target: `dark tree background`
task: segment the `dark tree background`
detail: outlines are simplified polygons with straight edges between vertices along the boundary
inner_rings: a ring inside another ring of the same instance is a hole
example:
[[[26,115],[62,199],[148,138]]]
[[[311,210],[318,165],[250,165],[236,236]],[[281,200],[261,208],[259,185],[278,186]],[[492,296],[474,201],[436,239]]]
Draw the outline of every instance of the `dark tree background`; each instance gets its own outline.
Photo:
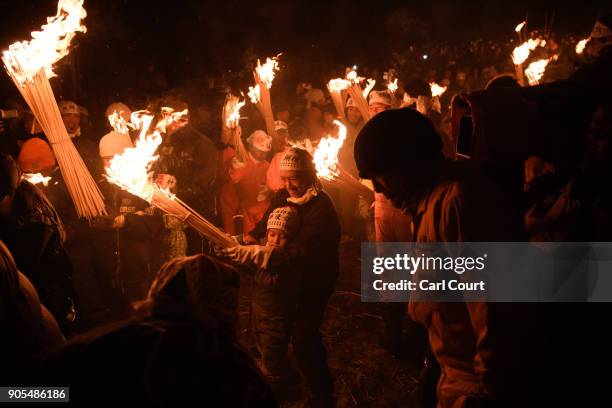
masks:
[[[55,69],[61,78],[53,81],[59,96],[76,98],[93,97],[92,88],[102,89],[111,94],[119,89],[129,89],[150,66],[164,74],[169,87],[180,86],[189,78],[218,77],[221,73],[241,70],[257,58],[283,52],[284,60],[303,65],[324,63],[382,65],[391,52],[411,43],[426,45],[444,41],[459,43],[478,38],[497,40],[506,39],[512,35],[514,26],[528,15],[530,27],[543,27],[547,21],[557,33],[575,33],[580,36],[587,35],[596,17],[606,5],[606,1],[584,2],[481,0],[467,3],[448,0],[406,1],[374,1],[340,0],[327,2],[305,1],[176,0],[163,2],[139,0],[85,0],[87,34],[78,36],[73,50]],[[39,28],[45,17],[55,14],[56,0],[0,1],[0,45],[4,49],[14,41],[29,38],[29,32]],[[15,95],[16,91],[6,75],[2,75],[0,90],[4,98]]]

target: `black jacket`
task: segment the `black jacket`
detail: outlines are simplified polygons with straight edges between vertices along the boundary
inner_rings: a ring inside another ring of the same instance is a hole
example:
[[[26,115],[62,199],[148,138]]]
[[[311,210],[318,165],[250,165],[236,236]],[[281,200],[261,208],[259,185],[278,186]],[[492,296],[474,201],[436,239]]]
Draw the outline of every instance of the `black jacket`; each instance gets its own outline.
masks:
[[[283,251],[292,261],[299,264],[303,272],[299,290],[302,296],[311,291],[324,291],[331,294],[339,273],[339,256],[340,224],[336,210],[329,196],[324,192],[320,191],[318,195],[300,207],[302,223],[300,229],[295,238]],[[289,195],[285,189],[281,189],[275,195],[267,212],[251,233],[254,238],[260,239],[266,236],[268,215],[276,208],[288,205],[287,199]]]
[[[63,245],[64,234],[62,224],[54,208],[38,188],[26,181],[22,181],[15,192],[13,211],[7,216],[0,217],[0,238],[7,246],[15,259],[18,269],[29,278],[40,295],[41,303],[45,305],[63,327],[75,297],[71,279],[72,273],[72,266]]]

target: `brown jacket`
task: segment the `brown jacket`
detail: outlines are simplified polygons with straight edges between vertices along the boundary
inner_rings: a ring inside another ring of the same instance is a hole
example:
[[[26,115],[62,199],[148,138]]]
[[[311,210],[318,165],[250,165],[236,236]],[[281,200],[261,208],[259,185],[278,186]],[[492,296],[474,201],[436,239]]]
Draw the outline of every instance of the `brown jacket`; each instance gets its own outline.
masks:
[[[523,394],[521,386],[516,380],[523,379],[527,366],[521,366],[519,362],[525,355],[520,345],[529,334],[524,320],[515,318],[511,312],[517,305],[477,302],[450,303],[410,302],[409,311],[413,319],[427,327],[431,349],[441,366],[441,375],[438,385],[438,408],[463,407],[467,398],[486,398],[501,402],[508,402],[516,396]],[[437,184],[420,198],[414,220],[416,242],[450,242],[515,241],[513,230],[521,223],[507,215],[513,213],[505,210],[504,198],[486,178],[459,163],[446,163]]]

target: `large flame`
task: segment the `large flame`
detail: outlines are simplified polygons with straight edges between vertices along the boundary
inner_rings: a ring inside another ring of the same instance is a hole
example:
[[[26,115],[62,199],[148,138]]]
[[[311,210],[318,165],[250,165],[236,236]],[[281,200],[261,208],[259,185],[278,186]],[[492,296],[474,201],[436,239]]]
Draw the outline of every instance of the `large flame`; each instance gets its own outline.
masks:
[[[148,132],[154,116],[145,111],[133,112],[131,119],[132,124],[141,131],[134,148],[127,148],[120,154],[115,155],[105,169],[108,180],[133,194],[151,202],[155,188],[150,169],[152,163],[156,161],[158,157],[155,153],[162,140],[161,135],[157,129],[150,133]]]
[[[160,121],[156,124],[156,130],[165,133],[168,126],[174,123],[185,124],[187,123],[189,113],[187,108],[181,111],[176,111],[171,107],[162,107],[161,110],[162,117]]]
[[[397,78],[392,81],[388,83],[387,88],[391,93],[395,93],[397,91],[398,87],[398,80]]]
[[[432,97],[435,97],[440,96],[446,92],[447,88],[446,86],[441,86],[435,82],[434,82],[429,83],[429,84],[431,91]]]
[[[358,76],[357,71],[354,69],[347,69],[346,80],[350,81],[353,84],[357,84],[365,80],[365,78],[363,77]]]
[[[333,79],[328,82],[328,88],[330,91],[336,92],[340,92],[344,90],[345,90],[351,86],[351,82],[348,80],[340,78],[335,78],[337,79]]]
[[[525,73],[528,79],[529,85],[537,85],[544,74],[546,68],[551,59],[542,59],[532,63],[525,69]]]
[[[261,102],[261,95],[260,88],[259,84],[257,84],[253,87],[249,86],[249,88],[248,95],[251,101],[251,103],[256,104],[260,102]]]
[[[526,21],[524,21],[520,23],[515,27],[515,32],[519,33],[519,31],[520,33],[526,24]]]
[[[30,41],[17,42],[10,45],[8,50],[4,51],[2,57],[8,70],[12,72],[19,82],[23,84],[27,81],[31,81],[39,70],[43,69],[48,78],[55,76],[51,66],[69,53],[68,48],[76,32],[86,32],[86,28],[80,21],[87,16],[83,4],[84,0],[59,0],[56,16],[47,18],[47,24],[43,25],[41,31],[35,31],[31,33],[32,37]]]
[[[240,114],[240,110],[246,103],[246,101],[241,101],[237,98],[230,98],[224,107],[226,111],[226,115],[225,126],[230,129],[235,129],[239,124],[241,118]]]
[[[114,131],[121,133],[128,134],[130,130],[135,128],[134,124],[125,120],[124,115],[122,115],[123,111],[120,112],[114,111],[113,114],[109,115],[108,118],[110,124]]]
[[[532,51],[539,46],[543,47],[546,45],[546,41],[537,37],[536,39],[530,39],[515,48],[512,53],[512,59],[514,64],[519,65],[523,64],[527,59]]]
[[[367,80],[367,84],[363,91],[363,95],[366,100],[368,96],[371,91],[374,87],[376,83],[376,80],[370,78],[368,79]]]
[[[48,186],[49,181],[53,178],[47,176],[47,177],[42,175],[41,173],[25,173],[22,175],[22,179],[26,180],[32,184],[43,184],[44,186]]]
[[[590,39],[591,38],[586,38],[584,39],[579,41],[576,45],[575,50],[576,54],[580,54],[579,55],[583,53],[587,43]]]
[[[278,58],[282,55],[280,54],[275,57],[271,58],[268,57],[265,63],[262,65],[258,59],[257,66],[255,70],[261,82],[265,84],[268,89],[270,89],[275,76],[275,72],[279,70]]]
[[[334,124],[339,128],[338,137],[327,136],[321,139],[313,155],[313,161],[317,170],[317,174],[318,176],[328,180],[332,180],[339,175],[338,164],[338,153],[346,138],[347,130],[345,126],[339,121],[335,119]]]

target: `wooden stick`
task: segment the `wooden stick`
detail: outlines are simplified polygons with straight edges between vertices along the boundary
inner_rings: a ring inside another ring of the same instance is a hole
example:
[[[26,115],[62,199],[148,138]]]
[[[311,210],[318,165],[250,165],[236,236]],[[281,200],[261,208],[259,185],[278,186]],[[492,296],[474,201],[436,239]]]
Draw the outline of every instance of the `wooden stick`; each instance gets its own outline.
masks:
[[[165,193],[156,187],[153,192],[151,204],[168,214],[176,217],[187,223],[189,226],[202,235],[208,240],[218,246],[228,248],[237,244],[218,228],[211,223],[202,216],[176,197],[171,198]]]
[[[328,84],[328,89],[333,103],[335,107],[338,114],[338,117],[342,118],[346,117],[344,111],[345,109],[343,97],[341,92],[334,90],[331,89]]]
[[[518,65],[515,65],[515,69],[517,80],[522,87],[525,87],[525,80],[523,72],[523,68],[522,64]]]
[[[12,68],[7,70],[14,83],[33,113],[48,139],[56,157],[63,177],[77,213],[79,217],[91,218],[106,214],[105,207],[101,192],[95,183],[66,130],[50,84],[43,69],[39,70],[31,81],[21,82],[12,70],[21,71],[21,67],[17,61],[8,61],[3,58],[5,65]]]
[[[367,121],[370,119],[369,108],[368,104],[363,95],[361,89],[358,84],[354,84],[346,90],[351,98],[352,98],[360,112],[365,121]]]

